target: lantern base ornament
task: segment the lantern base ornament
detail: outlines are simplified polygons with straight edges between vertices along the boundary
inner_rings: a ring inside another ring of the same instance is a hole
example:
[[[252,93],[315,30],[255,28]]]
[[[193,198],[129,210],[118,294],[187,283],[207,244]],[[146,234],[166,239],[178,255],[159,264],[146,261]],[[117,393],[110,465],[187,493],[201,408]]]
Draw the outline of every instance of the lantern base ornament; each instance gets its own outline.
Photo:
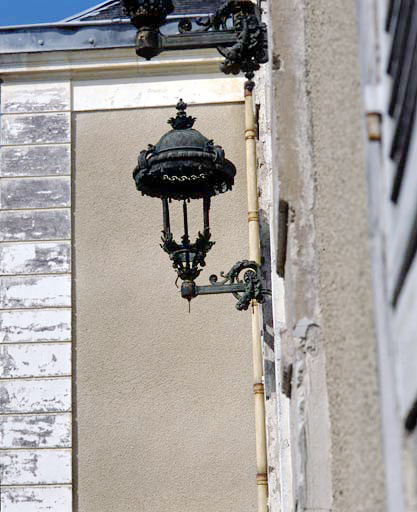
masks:
[[[188,234],[187,205],[184,201],[184,215],[185,233],[180,244],[175,241],[170,230],[169,222],[169,218],[166,212],[168,211],[168,203],[164,199],[164,228],[161,247],[169,256],[178,275],[178,278],[184,281],[194,281],[200,274],[206,264],[205,259],[207,254],[215,244],[211,239],[211,235],[207,220],[203,233],[199,232],[195,243],[191,243]],[[204,210],[208,220],[209,200],[204,200]]]
[[[261,282],[260,267],[256,262],[245,260],[235,264],[227,274],[223,272],[219,273],[224,280],[218,283],[218,278],[215,274],[209,278],[211,285],[199,286],[193,281],[189,280],[184,281],[181,287],[181,293],[182,297],[190,301],[199,295],[215,295],[219,294],[232,293],[238,301],[235,308],[240,311],[247,310],[252,302],[255,301],[262,304],[265,300],[265,296],[271,294],[271,291],[264,289]],[[243,278],[238,277],[244,271]]]

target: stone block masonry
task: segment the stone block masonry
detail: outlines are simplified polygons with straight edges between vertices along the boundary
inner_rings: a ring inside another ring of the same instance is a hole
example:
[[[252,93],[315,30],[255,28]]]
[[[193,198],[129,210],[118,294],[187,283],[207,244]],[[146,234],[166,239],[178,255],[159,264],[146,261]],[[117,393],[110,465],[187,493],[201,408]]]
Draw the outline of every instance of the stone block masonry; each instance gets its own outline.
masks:
[[[70,85],[68,81],[55,82],[7,83],[1,84],[0,151],[0,473],[1,499],[0,508],[2,512],[26,512],[30,510],[54,512],[70,512],[72,508],[72,471],[71,282],[71,160]]]

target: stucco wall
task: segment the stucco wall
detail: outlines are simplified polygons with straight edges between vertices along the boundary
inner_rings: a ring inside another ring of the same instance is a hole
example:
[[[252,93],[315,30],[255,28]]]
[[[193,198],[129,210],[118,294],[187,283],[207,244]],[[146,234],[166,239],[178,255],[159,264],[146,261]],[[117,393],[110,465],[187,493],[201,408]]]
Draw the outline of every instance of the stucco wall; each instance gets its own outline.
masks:
[[[326,357],[326,367],[332,429],[332,466],[334,510],[383,511],[385,507],[383,480],[380,404],[378,390],[377,361],[369,251],[366,180],[364,146],[364,114],[361,95],[358,56],[357,14],[354,2],[342,9],[335,2],[319,1],[310,10],[308,19],[309,67],[309,80],[312,93],[311,102],[314,144],[314,158],[317,180],[317,208],[316,215],[320,269],[320,290]],[[323,31],[323,22],[329,30]]]
[[[283,372],[293,367],[291,403],[292,445],[294,468],[294,496],[291,503],[286,502],[284,510],[358,511],[384,511],[384,490],[375,337],[373,319],[369,257],[361,95],[359,79],[357,28],[357,16],[354,2],[343,3],[327,0],[293,1],[270,2],[272,21],[273,53],[271,74],[274,87],[273,142],[280,180],[278,195],[289,203],[290,212],[285,283],[287,324],[283,334]]]
[[[256,510],[255,444],[251,376],[250,314],[235,311],[233,296],[200,297],[191,303],[191,315],[174,285],[176,275],[166,254],[159,247],[162,218],[161,201],[142,197],[135,189],[132,173],[139,151],[157,140],[169,128],[165,121],[175,113],[171,108],[81,113],[74,116],[75,158],[74,196],[75,342],[74,364],[76,376],[76,475],[79,512],[147,511],[184,512],[252,511]],[[211,220],[213,237],[217,242],[208,258],[208,266],[198,281],[206,283],[211,273],[229,269],[235,262],[247,256],[246,192],[244,173],[243,106],[234,105],[191,106],[188,112],[198,118],[195,127],[224,147],[227,155],[237,166],[238,174],[234,191],[213,200]],[[190,227],[195,233],[202,228],[202,213],[200,209]]]

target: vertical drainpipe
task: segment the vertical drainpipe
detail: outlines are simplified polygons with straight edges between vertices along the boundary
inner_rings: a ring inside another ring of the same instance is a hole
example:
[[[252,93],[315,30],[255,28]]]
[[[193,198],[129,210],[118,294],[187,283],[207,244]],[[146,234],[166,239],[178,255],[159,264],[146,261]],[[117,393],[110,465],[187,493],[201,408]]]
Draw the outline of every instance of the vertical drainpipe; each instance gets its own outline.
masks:
[[[262,343],[260,323],[260,309],[257,301],[252,302],[252,336],[255,413],[256,435],[257,479],[258,512],[268,512],[268,489],[265,414]],[[261,253],[260,244],[258,191],[257,184],[257,163],[255,133],[255,121],[252,92],[255,84],[251,79],[245,83],[244,91],[245,95],[245,132],[248,202],[249,246],[249,259],[261,265]]]

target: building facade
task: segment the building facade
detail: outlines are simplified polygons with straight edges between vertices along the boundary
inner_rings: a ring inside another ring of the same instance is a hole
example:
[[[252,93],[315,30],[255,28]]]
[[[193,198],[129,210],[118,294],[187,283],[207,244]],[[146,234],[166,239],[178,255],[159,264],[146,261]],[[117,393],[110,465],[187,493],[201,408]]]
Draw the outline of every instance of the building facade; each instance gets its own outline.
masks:
[[[221,145],[238,170],[234,190],[213,200],[211,226],[215,244],[199,283],[247,258],[244,79],[219,72],[222,58],[215,49],[166,52],[148,62],[135,57],[135,29],[123,15],[119,1],[108,1],[54,25],[0,28],[1,127],[0,180],[0,351],[1,357],[0,404],[1,510],[5,512],[187,511],[256,510],[255,427],[252,400],[251,313],[236,312],[231,296],[199,297],[191,302],[191,314],[175,287],[175,275],[167,255],[158,247],[163,218],[160,202],[139,196],[131,176],[139,152],[160,139],[180,97],[187,102],[197,130]],[[262,308],[261,329],[264,356],[265,424],[267,438],[269,511],[412,512],[416,511],[416,315],[417,137],[414,128],[417,92],[417,10],[414,3],[374,0],[356,2],[260,1],[269,36],[269,60],[256,75],[254,110],[256,114],[259,211],[264,285],[273,292]],[[216,11],[222,1],[193,2],[179,1],[164,30],[173,34],[184,17],[194,19]],[[201,205],[189,206],[193,233],[202,228]],[[173,210],[172,229],[180,235],[180,212]]]
[[[285,320],[278,348],[278,398],[288,421],[280,426],[284,441],[290,431],[291,449],[285,441],[281,447],[284,472],[281,476],[281,507],[286,510],[416,510],[415,438],[416,411],[415,302],[416,233],[415,86],[416,69],[415,52],[417,10],[414,5],[380,1],[351,2],[342,6],[337,2],[283,2],[269,3],[272,54],[269,71],[272,98],[265,128],[272,133],[272,174],[275,180],[271,204],[275,206],[276,232],[281,238],[286,224],[285,250],[277,242],[278,269],[284,277],[285,299]],[[288,209],[288,216],[278,214]]]

